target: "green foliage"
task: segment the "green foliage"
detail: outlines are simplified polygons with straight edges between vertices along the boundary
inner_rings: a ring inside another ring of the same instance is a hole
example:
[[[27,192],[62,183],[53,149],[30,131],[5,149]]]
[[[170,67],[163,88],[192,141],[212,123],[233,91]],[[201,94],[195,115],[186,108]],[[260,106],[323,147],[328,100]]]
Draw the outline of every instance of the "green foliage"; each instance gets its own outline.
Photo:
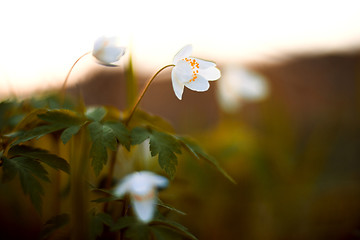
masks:
[[[181,148],[184,148],[192,154],[196,158],[205,160],[214,166],[228,179],[232,182],[236,183],[234,179],[221,167],[215,158],[209,155],[198,145],[192,140],[190,138],[173,135],[163,132],[158,131],[149,127],[135,127],[131,132],[131,144],[134,145],[139,144],[146,140],[146,139],[150,139],[150,147],[151,155],[154,156],[158,155],[158,159],[160,167],[171,177],[169,178],[174,178],[176,167],[178,163],[176,154],[181,154]]]
[[[70,172],[69,164],[63,159],[44,150],[22,145],[20,146],[14,146],[9,150],[8,155],[10,158],[3,157],[3,174],[2,179],[4,183],[11,180],[18,174],[19,174],[21,185],[24,193],[29,195],[32,202],[38,211],[41,212],[42,201],[41,197],[44,193],[43,188],[38,179],[49,182],[48,173],[40,162],[44,163],[57,170],[61,170],[67,173]]]
[[[55,95],[51,95],[39,99],[35,98],[19,102],[15,100],[0,103],[0,171],[2,182],[6,183],[18,177],[24,194],[29,196],[30,201],[39,213],[48,206],[43,208],[44,182],[50,183],[49,168],[69,174],[66,178],[56,178],[57,186],[55,196],[59,197],[54,216],[44,223],[39,239],[56,238],[58,233],[64,230],[72,231],[70,225],[68,229],[63,227],[69,223],[71,219],[89,219],[89,221],[77,222],[71,227],[78,226],[89,230],[90,239],[97,239],[119,231],[124,238],[139,239],[197,239],[185,227],[175,222],[170,221],[161,216],[161,212],[173,212],[184,215],[184,213],[158,199],[158,218],[148,224],[143,224],[126,209],[128,202],[113,195],[110,189],[112,173],[108,173],[104,179],[97,178],[102,170],[107,163],[109,151],[118,151],[121,144],[130,152],[131,146],[139,144],[149,139],[149,150],[153,158],[157,156],[159,165],[172,180],[174,178],[179,156],[184,148],[198,159],[204,159],[211,163],[228,178],[233,180],[219,165],[215,159],[208,155],[196,144],[189,139],[177,136],[169,123],[160,117],[138,110],[129,125],[124,125],[122,117],[127,115],[114,108],[101,106],[85,108],[82,101],[72,102]],[[58,214],[62,200],[70,196],[71,202],[70,214]],[[87,189],[81,187],[73,193],[74,183],[85,186],[84,180],[96,182],[95,186],[90,187],[95,195],[87,195]],[[87,168],[82,165],[90,160],[95,175],[88,179]],[[67,181],[65,189],[71,194],[61,194],[59,187],[62,181]],[[71,156],[72,172],[68,161],[54,154],[64,150],[60,156]],[[86,201],[99,207],[88,214]],[[46,135],[52,136],[50,141],[34,141]],[[121,205],[123,209],[114,211],[115,205]],[[74,211],[74,206],[84,206],[84,208]],[[129,102],[134,101],[134,96],[130,96]],[[72,139],[71,144],[67,144]]]
[[[32,158],[20,156],[21,157],[15,157],[11,159],[4,158],[3,169],[3,175],[2,179],[4,183],[11,180],[18,174],[20,179],[21,185],[24,193],[29,195],[32,202],[37,210],[41,212],[42,201],[41,197],[44,193],[43,187],[41,185],[38,178],[44,181],[49,182],[48,173],[40,163]]]
[[[110,230],[113,231],[117,231],[121,230],[125,228],[127,228],[132,225],[138,224],[139,223],[137,219],[134,217],[130,217],[130,216],[128,217],[124,217],[120,218],[113,224],[112,225]]]
[[[105,116],[107,112],[107,110],[103,107],[92,107],[87,110],[85,114],[88,119],[95,121],[101,121]]]
[[[86,121],[84,117],[77,113],[69,110],[62,109],[60,110],[50,110],[43,114],[39,114],[38,117],[43,120],[51,123],[50,127],[51,126],[59,126],[59,129],[65,129],[62,133],[60,137],[61,141],[65,144],[71,139],[71,137],[77,133]]]
[[[153,230],[156,229],[155,232],[157,232],[157,234],[163,236],[164,232],[159,229],[165,228],[169,228],[168,229],[179,234],[183,236],[187,239],[197,240],[197,239],[194,235],[189,232],[187,228],[180,224],[176,222],[164,219],[157,219],[151,222],[151,226]]]
[[[23,130],[18,130],[22,133],[13,144],[14,145],[34,139],[38,139],[43,136],[50,133],[63,129],[66,129],[61,136],[61,140],[65,143],[70,139],[72,135],[76,134],[79,129],[81,125],[85,123],[85,118],[73,111],[64,109],[48,110],[43,109],[39,109],[32,112],[25,117],[22,122],[19,123],[20,126],[18,128],[22,129],[23,128],[33,121],[35,121],[39,124],[43,124],[27,131]],[[38,121],[38,119],[43,120],[43,123]]]
[[[92,165],[94,169],[96,175],[98,175],[107,161],[108,156],[107,151],[107,147],[111,150],[115,151],[117,146],[117,142],[119,142],[125,146],[128,150],[130,147],[130,143],[129,134],[125,126],[120,122],[109,122],[101,123],[96,121],[89,124],[88,128],[92,142],[92,145],[90,151],[90,156],[92,159]]]
[[[66,225],[70,222],[70,216],[67,214],[59,214],[61,215],[57,215],[48,220],[44,225],[44,227],[40,234],[40,239],[46,239],[53,234],[53,232],[62,227]]]
[[[154,156],[158,155],[158,159],[160,167],[168,174],[170,178],[174,178],[175,173],[177,164],[178,163],[176,154],[181,154],[180,144],[172,135],[162,132],[157,131],[153,129],[140,127],[135,127],[131,132],[131,137],[132,145],[140,144],[144,141],[149,138],[150,140],[150,147],[151,155]]]
[[[64,159],[54,154],[52,154],[45,150],[23,145],[17,145],[12,147],[9,151],[9,155],[16,156],[18,155],[34,159],[44,163],[53,168],[57,170],[61,170],[69,174],[70,174],[70,167],[67,161]]]
[[[103,213],[92,214],[90,221],[90,239],[92,239],[94,240],[102,234],[104,230],[104,225],[111,226],[113,225],[113,221],[112,217],[109,214]]]
[[[235,180],[221,167],[215,158],[209,155],[198,145],[192,140],[188,138],[184,137],[178,137],[183,147],[187,149],[190,152],[198,159],[203,159],[205,160],[214,166],[229,180],[235,184],[236,184]]]
[[[23,117],[23,115],[18,109],[20,104],[14,101],[7,100],[9,101],[0,102],[0,133],[6,133],[6,131],[14,127],[20,122]]]

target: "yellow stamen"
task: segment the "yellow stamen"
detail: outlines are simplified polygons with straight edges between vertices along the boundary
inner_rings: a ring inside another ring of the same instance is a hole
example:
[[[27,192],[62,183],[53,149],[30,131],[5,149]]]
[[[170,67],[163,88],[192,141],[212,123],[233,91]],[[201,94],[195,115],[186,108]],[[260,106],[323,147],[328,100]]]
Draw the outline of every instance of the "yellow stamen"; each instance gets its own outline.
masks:
[[[183,58],[185,59],[182,59],[189,63],[192,69],[193,75],[192,73],[192,78],[188,81],[191,82],[192,82],[196,80],[197,78],[198,71],[199,67],[199,63],[194,59]]]

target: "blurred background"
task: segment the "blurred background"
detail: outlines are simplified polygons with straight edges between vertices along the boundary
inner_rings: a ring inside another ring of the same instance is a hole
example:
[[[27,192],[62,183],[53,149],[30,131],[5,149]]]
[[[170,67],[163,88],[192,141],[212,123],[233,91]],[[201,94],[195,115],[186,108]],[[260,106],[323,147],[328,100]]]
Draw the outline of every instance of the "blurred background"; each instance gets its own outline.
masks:
[[[125,70],[131,53],[139,91],[157,69],[171,62],[175,53],[188,43],[193,43],[194,56],[216,62],[224,77],[212,83],[209,92],[198,93],[185,89],[182,102],[176,98],[172,89],[169,70],[165,70],[151,86],[140,105],[142,109],[165,118],[173,125],[177,133],[194,137],[238,182],[235,186],[205,162],[195,162],[190,156],[182,155],[174,183],[164,193],[164,200],[187,214],[183,216],[175,214],[171,217],[186,226],[200,239],[360,239],[360,5],[358,1],[209,1],[161,1],[12,1],[0,3],[1,36],[0,41],[0,95],[2,99],[15,95],[19,97],[33,96],[60,87],[69,69],[79,56],[92,49],[93,40],[104,34],[119,35],[129,52],[116,68],[107,68],[96,64],[92,57],[85,57],[75,67],[69,81],[69,93],[83,95],[88,105],[102,104],[114,106],[122,110],[126,107],[127,92]]]

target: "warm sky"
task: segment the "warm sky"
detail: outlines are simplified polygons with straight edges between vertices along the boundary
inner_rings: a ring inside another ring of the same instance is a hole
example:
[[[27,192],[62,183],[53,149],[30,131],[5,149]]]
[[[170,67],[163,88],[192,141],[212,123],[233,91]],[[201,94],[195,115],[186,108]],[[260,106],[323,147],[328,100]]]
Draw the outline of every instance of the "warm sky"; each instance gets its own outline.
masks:
[[[193,44],[194,51],[193,55],[223,64],[239,63],[260,59],[270,61],[275,57],[289,52],[342,50],[360,46],[360,0],[346,0],[338,1],[324,0],[278,1],[260,0],[236,1],[232,0],[206,1],[196,1],[184,0],[178,1],[162,0],[126,1],[105,0],[99,1],[81,0],[42,1],[38,0],[10,1],[0,2],[0,98],[11,90],[19,94],[37,88],[43,89],[52,86],[60,85],[74,61],[85,52],[91,51],[94,40],[104,34],[117,35],[122,39],[124,46],[131,46],[137,70],[144,70],[153,73],[163,66],[170,63],[175,53],[188,43]],[[84,75],[86,67],[97,67],[90,57],[83,60],[74,70],[74,78]]]

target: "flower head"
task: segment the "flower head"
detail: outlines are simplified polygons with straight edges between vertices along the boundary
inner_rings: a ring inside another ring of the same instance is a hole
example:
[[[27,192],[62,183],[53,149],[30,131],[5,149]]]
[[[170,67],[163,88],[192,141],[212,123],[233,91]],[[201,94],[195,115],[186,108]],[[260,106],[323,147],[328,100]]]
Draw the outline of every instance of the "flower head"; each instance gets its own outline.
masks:
[[[118,61],[125,53],[125,48],[120,46],[119,46],[117,37],[108,37],[102,36],[95,41],[92,54],[101,64],[106,65],[113,65],[113,63]]]
[[[208,90],[210,85],[208,81],[213,81],[219,79],[221,75],[220,70],[216,68],[216,64],[212,62],[203,60],[196,58],[190,57],[192,50],[192,45],[187,45],[178,52],[175,56],[173,62],[175,66],[172,71],[172,83],[175,94],[179,100],[181,100],[184,88],[184,86],[194,91],[202,92]]]
[[[125,193],[129,193],[131,198],[132,205],[137,216],[142,222],[147,223],[151,221],[154,214],[157,197],[157,188],[163,188],[167,187],[168,183],[167,177],[160,176],[148,171],[142,171],[140,172],[136,172],[125,177],[122,181],[116,188],[114,194],[119,197],[123,196]]]
[[[258,101],[264,98],[268,95],[268,86],[265,78],[253,71],[243,68],[231,66],[228,66],[225,70],[221,81],[218,85],[218,97],[220,106],[227,112],[233,112],[240,107],[243,101]]]

